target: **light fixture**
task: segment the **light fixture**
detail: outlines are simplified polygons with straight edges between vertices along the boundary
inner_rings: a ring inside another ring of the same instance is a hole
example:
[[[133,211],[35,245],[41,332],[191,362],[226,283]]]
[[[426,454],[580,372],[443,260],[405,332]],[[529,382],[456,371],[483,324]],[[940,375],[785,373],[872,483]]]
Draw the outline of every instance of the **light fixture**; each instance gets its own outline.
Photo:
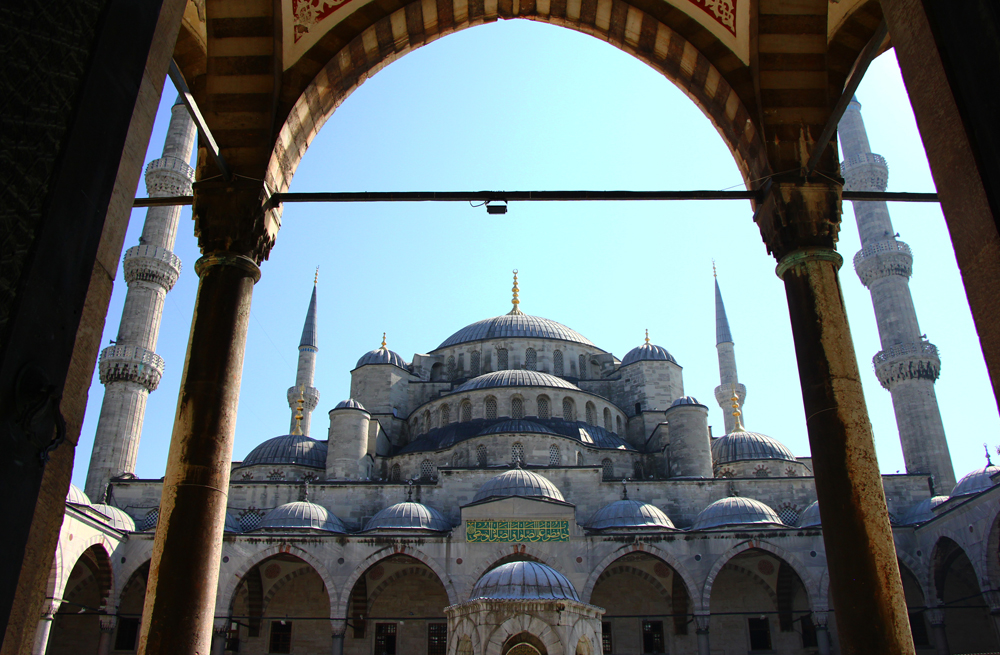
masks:
[[[490,215],[502,215],[507,213],[507,204],[505,200],[487,200],[486,205],[487,213]],[[498,204],[490,204],[494,202]]]

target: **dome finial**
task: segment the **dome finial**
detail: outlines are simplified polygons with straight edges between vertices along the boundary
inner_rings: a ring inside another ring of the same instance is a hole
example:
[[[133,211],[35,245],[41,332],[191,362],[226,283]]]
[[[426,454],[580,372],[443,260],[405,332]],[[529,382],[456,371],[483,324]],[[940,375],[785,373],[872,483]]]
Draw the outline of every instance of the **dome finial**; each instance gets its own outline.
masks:
[[[318,283],[318,278],[319,266],[318,264],[315,271],[314,282],[314,286],[319,284]]]
[[[623,478],[622,481],[622,500],[628,500],[627,489],[627,480]]]
[[[983,444],[987,461],[987,467],[989,467],[993,466],[991,460],[989,449],[987,443]]]
[[[650,343],[648,328],[646,328],[645,331],[645,343],[648,344]]]
[[[300,492],[300,502],[308,502],[309,487],[310,477],[306,476],[303,480],[303,486]]]
[[[381,343],[380,349],[386,349],[386,332],[383,332],[383,337]]]
[[[293,435],[301,435],[303,434],[301,426],[302,419],[304,418],[303,414],[304,396],[304,386],[300,386],[299,389],[300,393],[297,402],[297,408],[295,417],[296,425],[292,432]]]
[[[716,264],[714,258],[712,259],[713,273],[713,278],[717,279],[717,275]]]
[[[513,294],[512,301],[512,310],[508,313],[511,315],[516,315],[522,313],[519,308],[519,291],[517,275],[518,275],[518,269],[513,269],[513,286],[512,290]]]
[[[733,394],[731,398],[733,411],[732,414],[735,419],[734,432],[740,432],[745,431],[745,429],[741,422],[741,415],[739,399],[736,393],[736,388],[733,384]]]
[[[408,486],[407,489],[407,502],[412,502],[413,482],[414,480],[410,479],[406,481]]]

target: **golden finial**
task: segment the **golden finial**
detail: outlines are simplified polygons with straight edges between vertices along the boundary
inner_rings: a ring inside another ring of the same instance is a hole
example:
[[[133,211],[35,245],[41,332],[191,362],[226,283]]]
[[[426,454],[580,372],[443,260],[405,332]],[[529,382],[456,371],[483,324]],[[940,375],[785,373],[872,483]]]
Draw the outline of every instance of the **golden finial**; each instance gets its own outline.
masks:
[[[713,271],[713,278],[717,278],[716,264],[714,259],[714,257],[712,261]]]
[[[383,336],[381,344],[380,349],[385,349],[386,347],[386,332],[383,332]]]
[[[735,419],[734,431],[746,431],[741,422],[741,416],[739,399],[736,393],[736,389],[734,384],[733,389],[733,394],[731,398],[733,411],[732,414]]]
[[[315,272],[314,281],[314,285],[317,285],[318,283],[318,278],[319,266],[317,265]]]
[[[296,425],[292,433],[294,435],[302,435],[301,422],[304,417],[303,415],[304,395],[304,386],[299,386],[300,393],[299,398],[297,401],[297,411],[295,417]]]
[[[648,332],[648,328],[646,328],[645,331],[645,343],[649,345],[650,341]]]
[[[513,273],[514,277],[513,282],[513,286],[512,290],[513,294],[512,303],[513,307],[510,314],[520,314],[521,312],[519,309],[519,297],[518,299],[519,292],[517,274],[518,276],[518,269],[513,269]]]

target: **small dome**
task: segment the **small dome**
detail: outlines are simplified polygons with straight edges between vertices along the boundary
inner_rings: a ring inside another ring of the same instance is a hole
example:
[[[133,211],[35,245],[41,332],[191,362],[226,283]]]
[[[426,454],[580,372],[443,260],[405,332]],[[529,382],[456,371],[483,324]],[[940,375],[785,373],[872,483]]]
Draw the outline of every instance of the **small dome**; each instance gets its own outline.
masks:
[[[237,533],[242,533],[242,528],[238,521],[227,511],[225,515],[225,523],[224,532]]]
[[[475,495],[473,502],[490,498],[509,497],[517,496],[524,497],[546,498],[564,502],[564,498],[562,494],[549,480],[538,474],[519,468],[515,468],[499,475],[486,482]]]
[[[558,434],[551,429],[533,421],[518,419],[513,419],[509,420],[505,420],[485,428],[478,434],[482,435],[504,433],[528,433],[551,434]]]
[[[408,366],[404,359],[399,355],[393,351],[383,346],[377,349],[370,351],[362,356],[357,362],[356,369],[366,365],[371,365],[388,364],[406,370]]]
[[[667,515],[652,504],[628,499],[614,502],[597,511],[587,527],[592,530],[619,529],[674,529],[675,527]]]
[[[785,446],[774,438],[758,433],[746,431],[733,431],[713,441],[711,448],[714,464],[719,465],[732,462],[751,460],[762,460],[769,459],[797,462],[793,453]]]
[[[98,503],[90,506],[95,510],[107,517],[107,521],[111,526],[120,531],[127,532],[135,532],[135,524],[132,518],[121,509],[106,504]]]
[[[439,512],[432,508],[416,502],[401,502],[381,510],[369,520],[364,531],[381,530],[427,530],[443,532],[451,530],[453,525]]]
[[[367,411],[361,403],[351,398],[340,402],[336,405],[334,409],[354,409],[363,411]]]
[[[935,517],[934,508],[950,498],[947,496],[936,496],[920,501],[908,510],[903,517],[902,524],[909,525],[927,522]]]
[[[323,507],[306,501],[298,501],[279,506],[271,510],[266,514],[257,530],[316,530],[335,533],[347,533],[346,529],[338,518]]]
[[[554,569],[541,563],[526,561],[518,561],[501,565],[486,573],[474,586],[470,599],[531,600],[569,599],[579,601],[579,597],[571,582],[563,575]]]
[[[526,338],[551,339],[579,343],[590,346],[595,346],[592,342],[572,329],[555,321],[520,313],[508,314],[479,321],[462,328],[440,344],[436,350],[469,342],[497,338]]]
[[[622,367],[641,361],[666,361],[677,364],[675,358],[663,347],[648,343],[644,343],[628,352],[621,361]]]
[[[257,465],[294,465],[325,469],[327,453],[327,442],[319,441],[303,435],[284,435],[267,440],[253,449],[242,461],[241,467],[245,467]]]
[[[695,397],[691,396],[683,396],[676,399],[672,402],[671,407],[679,406],[684,405],[702,405]]]
[[[558,377],[541,372],[524,370],[519,370],[498,371],[485,374],[472,379],[455,388],[452,393],[460,393],[473,390],[504,387],[520,387],[524,386],[557,388],[578,391],[582,391],[578,387]]]
[[[989,463],[989,465],[971,472],[963,477],[957,484],[951,494],[952,497],[979,493],[988,489],[995,484],[990,477],[1000,472],[1000,468]]]
[[[66,498],[66,502],[78,505],[91,505],[91,502],[89,498],[82,490],[71,483]]]
[[[821,527],[821,522],[818,501],[815,501],[806,508],[799,517],[798,527],[802,528]]]
[[[741,497],[728,497],[714,502],[700,512],[692,526],[691,530],[701,530],[734,526],[755,525],[767,527],[773,524],[774,527],[786,527],[774,511],[762,502],[753,499]]]

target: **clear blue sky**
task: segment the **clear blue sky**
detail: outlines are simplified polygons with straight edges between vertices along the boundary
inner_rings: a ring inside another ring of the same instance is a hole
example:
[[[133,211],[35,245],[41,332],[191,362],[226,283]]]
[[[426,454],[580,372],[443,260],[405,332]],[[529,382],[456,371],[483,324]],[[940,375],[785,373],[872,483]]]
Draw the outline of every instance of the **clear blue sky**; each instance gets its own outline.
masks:
[[[745,201],[648,203],[513,203],[505,216],[495,217],[467,204],[295,204],[286,206],[277,242],[255,288],[233,456],[238,460],[265,439],[289,432],[285,390],[294,383],[296,350],[316,265],[320,265],[318,386],[323,397],[313,419],[313,438],[326,439],[327,411],[349,394],[350,369],[388,333],[388,345],[409,361],[414,353],[427,353],[463,325],[510,310],[511,268],[520,269],[522,311],[563,322],[619,357],[642,342],[644,328],[683,365],[685,391],[710,406],[715,435],[723,433],[722,414],[712,398],[718,375],[714,336],[712,262],[715,258],[735,341],[740,379],[749,388],[744,417],[748,429],[769,434],[804,456],[809,449],[784,292]],[[291,191],[651,189],[726,189],[743,187],[733,159],[707,118],[673,84],[640,61],[597,39],[555,26],[514,19],[481,26],[442,38],[386,67],[353,93],[327,122],[296,172]],[[912,288],[921,328],[942,352],[942,376],[936,387],[957,476],[984,465],[982,442],[997,446],[997,409],[942,215],[937,205],[891,204],[894,226],[916,254]],[[143,478],[163,476],[197,284],[193,268],[199,255],[187,207],[175,250],[185,263],[181,279],[167,298],[158,350],[168,365],[159,389],[150,395],[136,473]],[[875,61],[858,91],[873,150],[889,159],[891,192],[935,190],[892,51]],[[876,381],[870,359],[880,349],[871,301],[849,263],[860,246],[852,210],[846,203],[839,249],[846,261],[841,277],[883,473],[904,469],[890,397]],[[103,392],[96,371],[72,479],[83,487]],[[119,269],[103,341],[115,338],[126,287]],[[167,89],[146,160],[158,159],[174,93]],[[136,244],[146,210],[134,210],[125,247]]]

